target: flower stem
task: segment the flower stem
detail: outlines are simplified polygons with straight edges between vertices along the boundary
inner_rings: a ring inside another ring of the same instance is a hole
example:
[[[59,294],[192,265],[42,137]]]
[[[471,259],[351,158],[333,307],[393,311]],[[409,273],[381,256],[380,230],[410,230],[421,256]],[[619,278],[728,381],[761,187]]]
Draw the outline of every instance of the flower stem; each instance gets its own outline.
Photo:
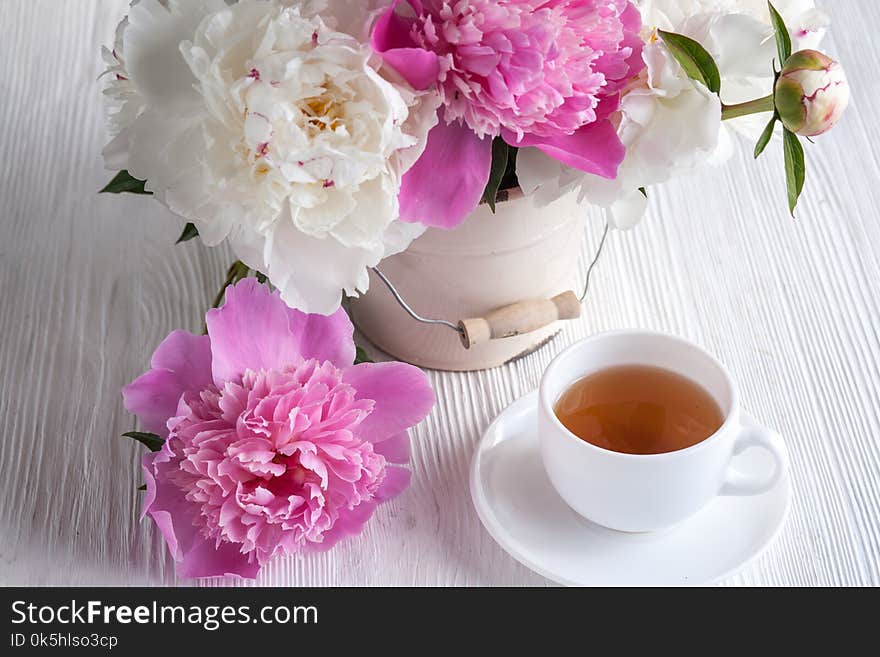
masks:
[[[743,116],[771,111],[775,110],[773,94],[762,98],[738,104],[722,106],[722,120],[727,120]]]

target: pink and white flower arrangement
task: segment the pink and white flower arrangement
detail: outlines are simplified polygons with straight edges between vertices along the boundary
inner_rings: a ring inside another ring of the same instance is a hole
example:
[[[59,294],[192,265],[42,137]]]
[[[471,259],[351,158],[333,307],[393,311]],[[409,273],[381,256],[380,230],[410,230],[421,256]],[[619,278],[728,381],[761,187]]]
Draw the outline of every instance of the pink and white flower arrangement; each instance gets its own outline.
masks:
[[[186,220],[208,246],[227,240],[244,265],[267,276],[288,304],[308,312],[333,313],[344,294],[355,295],[368,289],[367,269],[386,256],[403,249],[427,226],[455,227],[479,204],[491,175],[495,137],[517,147],[532,146],[578,170],[613,179],[626,152],[611,121],[627,81],[642,69],[639,12],[628,0],[378,1],[355,3],[345,0],[136,0],[119,28],[114,49],[104,54],[108,64],[111,138],[104,154],[108,167],[125,171],[110,191],[146,191]]]
[[[277,294],[250,277],[227,290],[225,306],[207,312],[207,336],[174,330],[155,351],[150,370],[123,390],[125,405],[161,443],[160,449],[143,457],[146,490],[144,509],[160,529],[183,577],[235,575],[252,578],[273,556],[328,549],[347,536],[358,534],[378,505],[400,493],[410,481],[408,428],[420,422],[433,406],[434,396],[423,372],[412,366],[395,362],[354,364],[353,327],[343,310],[328,316],[305,314],[287,307]]]
[[[829,19],[811,0],[779,0],[779,14],[762,0],[159,0],[134,0],[128,17],[120,24],[114,49],[106,51],[111,140],[104,152],[108,167],[124,170],[107,190],[148,192],[189,223],[185,236],[199,235],[208,246],[227,241],[245,268],[265,274],[291,307],[331,315],[344,297],[367,291],[369,268],[405,248],[427,227],[455,228],[483,200],[493,206],[500,187],[517,185],[541,203],[577,190],[582,200],[606,208],[613,226],[630,227],[645,213],[647,188],[705,164],[724,161],[734,140],[724,123],[757,139],[768,112],[775,114],[773,59],[782,67],[793,48],[776,56],[774,33],[801,48],[816,48]],[[714,71],[712,85],[694,70]]]

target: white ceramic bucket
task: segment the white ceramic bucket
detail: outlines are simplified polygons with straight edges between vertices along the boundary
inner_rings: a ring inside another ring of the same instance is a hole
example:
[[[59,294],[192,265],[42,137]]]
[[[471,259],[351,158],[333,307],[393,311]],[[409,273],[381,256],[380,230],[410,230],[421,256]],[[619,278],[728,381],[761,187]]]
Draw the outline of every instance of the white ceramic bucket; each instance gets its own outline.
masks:
[[[548,206],[537,208],[531,198],[516,193],[509,200],[497,203],[495,215],[484,203],[455,230],[429,229],[403,253],[387,258],[379,266],[413,310],[424,317],[445,319],[455,323],[462,319],[485,316],[491,310],[524,300],[547,298],[576,287],[578,257],[583,238],[587,206],[578,204],[575,194],[566,195]],[[426,368],[461,371],[479,370],[499,366],[542,345],[559,330],[559,321],[531,333],[491,341],[465,349],[458,334],[448,327],[418,323],[403,310],[383,283],[372,272],[368,294],[351,301],[352,316],[359,330],[379,348],[398,359]]]

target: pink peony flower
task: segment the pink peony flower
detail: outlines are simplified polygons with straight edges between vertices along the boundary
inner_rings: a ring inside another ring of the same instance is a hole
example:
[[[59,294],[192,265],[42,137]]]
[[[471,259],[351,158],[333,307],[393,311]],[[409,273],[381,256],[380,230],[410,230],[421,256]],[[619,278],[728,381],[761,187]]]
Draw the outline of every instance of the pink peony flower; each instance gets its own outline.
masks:
[[[398,13],[399,0],[375,24],[372,47],[413,86],[426,89],[435,84],[443,102],[443,120],[430,136],[425,154],[404,178],[401,199],[402,219],[446,227],[457,225],[478,202],[489,176],[491,139],[500,135],[513,146],[534,146],[571,167],[612,179],[626,153],[608,116],[618,108],[620,90],[643,68],[640,12],[627,0],[407,0],[415,16]],[[438,181],[437,170],[450,161],[463,172]]]
[[[162,449],[143,458],[147,487],[144,510],[159,526],[184,578],[230,574],[255,578],[260,566],[277,554],[291,554],[306,550],[326,550],[345,537],[359,533],[378,504],[400,493],[409,484],[410,470],[397,466],[409,460],[408,428],[420,422],[430,410],[435,398],[422,371],[403,363],[351,364],[355,354],[352,325],[342,310],[330,316],[308,315],[287,307],[275,292],[249,278],[227,289],[225,307],[207,313],[208,336],[198,336],[182,331],[172,332],[152,355],[152,369],[123,390],[126,409],[140,417],[146,429],[166,438]]]
[[[426,0],[424,13],[416,20],[413,32],[418,46],[441,55],[443,71],[439,87],[446,110],[446,121],[461,119],[480,137],[499,135],[504,128],[520,139],[525,135],[546,136],[572,133],[580,127],[597,119],[596,109],[601,101],[615,93],[630,74],[628,60],[635,50],[636,42],[620,48],[627,36],[622,18],[628,6],[627,0],[556,1],[528,0],[501,2],[494,0],[472,0],[465,2]]]

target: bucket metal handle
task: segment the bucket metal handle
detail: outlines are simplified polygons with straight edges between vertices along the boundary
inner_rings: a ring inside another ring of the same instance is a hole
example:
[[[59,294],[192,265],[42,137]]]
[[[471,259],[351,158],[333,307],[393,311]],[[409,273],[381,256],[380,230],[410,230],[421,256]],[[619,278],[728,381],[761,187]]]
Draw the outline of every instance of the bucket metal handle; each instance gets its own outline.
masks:
[[[609,231],[609,225],[606,221],[603,233],[595,255],[588,268],[583,293],[578,297],[574,291],[568,290],[549,299],[533,299],[518,302],[492,310],[483,317],[462,319],[457,323],[442,319],[434,319],[421,316],[412,309],[386,275],[375,266],[371,269],[387,287],[403,310],[415,320],[421,323],[447,327],[457,332],[465,349],[494,340],[521,335],[541,329],[556,321],[575,319],[581,316],[582,305],[588,293],[592,273],[602,253]]]

